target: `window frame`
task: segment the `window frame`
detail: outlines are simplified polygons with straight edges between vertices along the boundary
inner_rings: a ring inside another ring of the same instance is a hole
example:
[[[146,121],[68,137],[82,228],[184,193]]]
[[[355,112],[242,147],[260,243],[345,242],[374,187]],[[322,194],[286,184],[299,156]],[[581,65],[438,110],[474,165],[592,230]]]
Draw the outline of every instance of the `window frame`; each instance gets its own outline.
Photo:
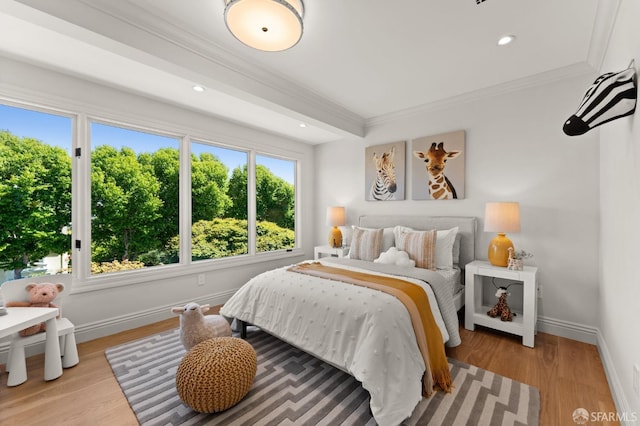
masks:
[[[301,176],[300,161],[302,160],[294,160],[289,157],[282,155],[278,155],[262,150],[255,150],[254,155],[253,179],[250,181],[253,183],[254,191],[253,199],[254,203],[253,218],[254,216],[254,233],[256,228],[256,224],[255,221],[257,217],[256,205],[255,205],[257,197],[256,188],[256,174],[257,156],[262,156],[294,162],[294,229],[295,239],[294,250],[300,247],[300,243],[299,238],[301,234],[300,222],[301,220],[301,215],[299,210],[301,201],[298,178]],[[284,251],[290,251],[293,249],[282,249],[277,251],[261,252],[255,254],[258,255]],[[255,251],[257,248],[257,241],[253,246]]]
[[[0,104],[11,107],[36,112],[68,118],[71,122],[71,131],[70,150],[69,154],[71,158],[72,167],[71,172],[71,222],[73,225],[76,212],[75,206],[74,187],[74,163],[73,159],[78,137],[77,131],[80,114],[64,108],[59,108],[43,105],[42,103],[30,102],[25,102],[11,98],[0,96]],[[70,235],[70,239],[69,254],[72,255],[73,235]]]
[[[92,236],[91,220],[92,208],[91,178],[92,170],[91,158],[92,152],[91,127],[92,123],[161,136],[178,140],[180,168],[179,185],[179,204],[182,200],[182,165],[183,153],[182,148],[184,136],[173,132],[158,130],[119,121],[106,119],[92,115],[87,115],[84,120],[86,135],[84,139],[85,147],[81,147],[82,154],[79,158],[75,156],[75,160],[84,163],[82,168],[84,173],[80,179],[81,183],[86,181],[85,190],[80,199],[84,201],[81,205],[83,222],[81,225],[82,235],[80,239],[82,248],[78,251],[81,262],[81,266],[78,278],[87,282],[94,282],[96,277],[128,274],[183,264],[183,251],[182,238],[180,238],[180,245],[179,262],[172,264],[120,272],[112,272],[104,274],[92,274],[91,270],[92,252],[91,254]],[[180,203],[178,230],[181,236],[182,211]],[[72,176],[72,188],[74,183]]]
[[[255,226],[252,228],[250,220],[251,202],[251,182],[250,175],[252,154],[250,149],[234,146],[213,141],[209,138],[196,138],[189,135],[188,142],[188,155],[184,155],[189,159],[188,164],[185,168],[188,172],[188,177],[184,185],[188,185],[188,189],[181,186],[180,193],[189,198],[189,210],[185,214],[188,219],[188,228],[187,233],[180,235],[189,235],[188,241],[185,245],[188,258],[190,264],[199,265],[204,262],[212,262],[235,259],[237,258],[241,259],[255,255]],[[246,153],[247,157],[247,198],[248,196],[247,205],[247,230],[248,234],[247,239],[248,253],[224,258],[193,260],[191,251],[192,245],[192,211],[191,174],[192,170],[190,161],[191,155],[191,148],[193,143],[210,146],[218,148],[233,150]],[[188,238],[181,238],[181,242]]]

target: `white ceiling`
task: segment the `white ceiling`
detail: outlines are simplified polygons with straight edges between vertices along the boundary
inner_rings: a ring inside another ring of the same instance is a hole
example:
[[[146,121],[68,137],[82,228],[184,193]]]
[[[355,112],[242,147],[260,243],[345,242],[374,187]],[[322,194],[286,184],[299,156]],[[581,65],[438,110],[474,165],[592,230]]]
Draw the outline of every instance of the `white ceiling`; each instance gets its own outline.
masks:
[[[310,143],[363,137],[370,123],[455,98],[597,70],[600,65],[618,2],[603,0],[488,0],[478,5],[474,0],[305,0],[304,35],[293,49],[282,52],[261,52],[246,47],[229,34],[223,22],[224,0],[1,0],[0,5],[0,56],[15,58],[149,96]],[[497,46],[497,39],[504,34],[516,34],[516,42],[504,47]],[[208,88],[202,95],[190,89],[196,83]]]

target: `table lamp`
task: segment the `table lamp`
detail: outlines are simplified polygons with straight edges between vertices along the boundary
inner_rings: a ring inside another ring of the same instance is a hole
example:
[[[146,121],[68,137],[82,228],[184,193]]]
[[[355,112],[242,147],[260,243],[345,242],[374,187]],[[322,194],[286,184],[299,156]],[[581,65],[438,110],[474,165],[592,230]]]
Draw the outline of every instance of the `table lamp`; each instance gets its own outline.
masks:
[[[515,202],[491,202],[486,204],[485,209],[485,219],[484,232],[496,232],[497,236],[492,239],[488,248],[488,256],[489,262],[493,265],[507,267],[509,254],[508,249],[513,247],[511,240],[504,235],[508,232],[520,232],[520,224],[519,203]]]
[[[327,207],[326,219],[327,225],[332,226],[329,236],[329,245],[334,248],[341,247],[342,245],[342,234],[338,226],[345,226],[345,207]]]

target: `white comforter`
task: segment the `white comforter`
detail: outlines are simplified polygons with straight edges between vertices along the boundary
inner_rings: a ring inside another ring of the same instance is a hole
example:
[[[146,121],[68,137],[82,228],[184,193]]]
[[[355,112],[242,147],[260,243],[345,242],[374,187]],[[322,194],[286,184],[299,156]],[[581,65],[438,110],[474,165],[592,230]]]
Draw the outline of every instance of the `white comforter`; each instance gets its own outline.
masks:
[[[263,273],[249,281],[224,305],[220,312],[227,317],[237,318],[259,327],[301,349],[306,351],[354,376],[371,395],[370,405],[373,416],[380,426],[397,425],[409,416],[422,397],[421,379],[425,366],[416,341],[409,314],[403,304],[393,296],[375,290],[287,271],[285,267]],[[430,301],[431,308],[446,343],[449,336],[432,290],[423,280],[404,278],[425,288]],[[355,270],[363,270],[355,267],[331,263],[331,266]]]

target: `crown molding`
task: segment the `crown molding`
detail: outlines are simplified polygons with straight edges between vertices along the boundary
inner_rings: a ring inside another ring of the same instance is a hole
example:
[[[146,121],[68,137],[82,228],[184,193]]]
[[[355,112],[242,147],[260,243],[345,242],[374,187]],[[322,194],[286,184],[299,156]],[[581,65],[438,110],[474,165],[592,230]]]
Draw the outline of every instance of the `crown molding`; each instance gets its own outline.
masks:
[[[602,64],[606,53],[617,16],[621,0],[609,0],[598,2],[589,49],[587,57],[587,62],[596,70],[601,71]]]
[[[397,121],[409,119],[414,119],[418,116],[424,116],[431,112],[459,106],[468,103],[530,88],[544,85],[569,78],[573,78],[593,74],[594,70],[590,65],[585,62],[581,62],[575,64],[515,80],[502,84],[492,86],[454,96],[376,117],[368,119],[365,126],[367,133],[373,128],[389,124]]]

